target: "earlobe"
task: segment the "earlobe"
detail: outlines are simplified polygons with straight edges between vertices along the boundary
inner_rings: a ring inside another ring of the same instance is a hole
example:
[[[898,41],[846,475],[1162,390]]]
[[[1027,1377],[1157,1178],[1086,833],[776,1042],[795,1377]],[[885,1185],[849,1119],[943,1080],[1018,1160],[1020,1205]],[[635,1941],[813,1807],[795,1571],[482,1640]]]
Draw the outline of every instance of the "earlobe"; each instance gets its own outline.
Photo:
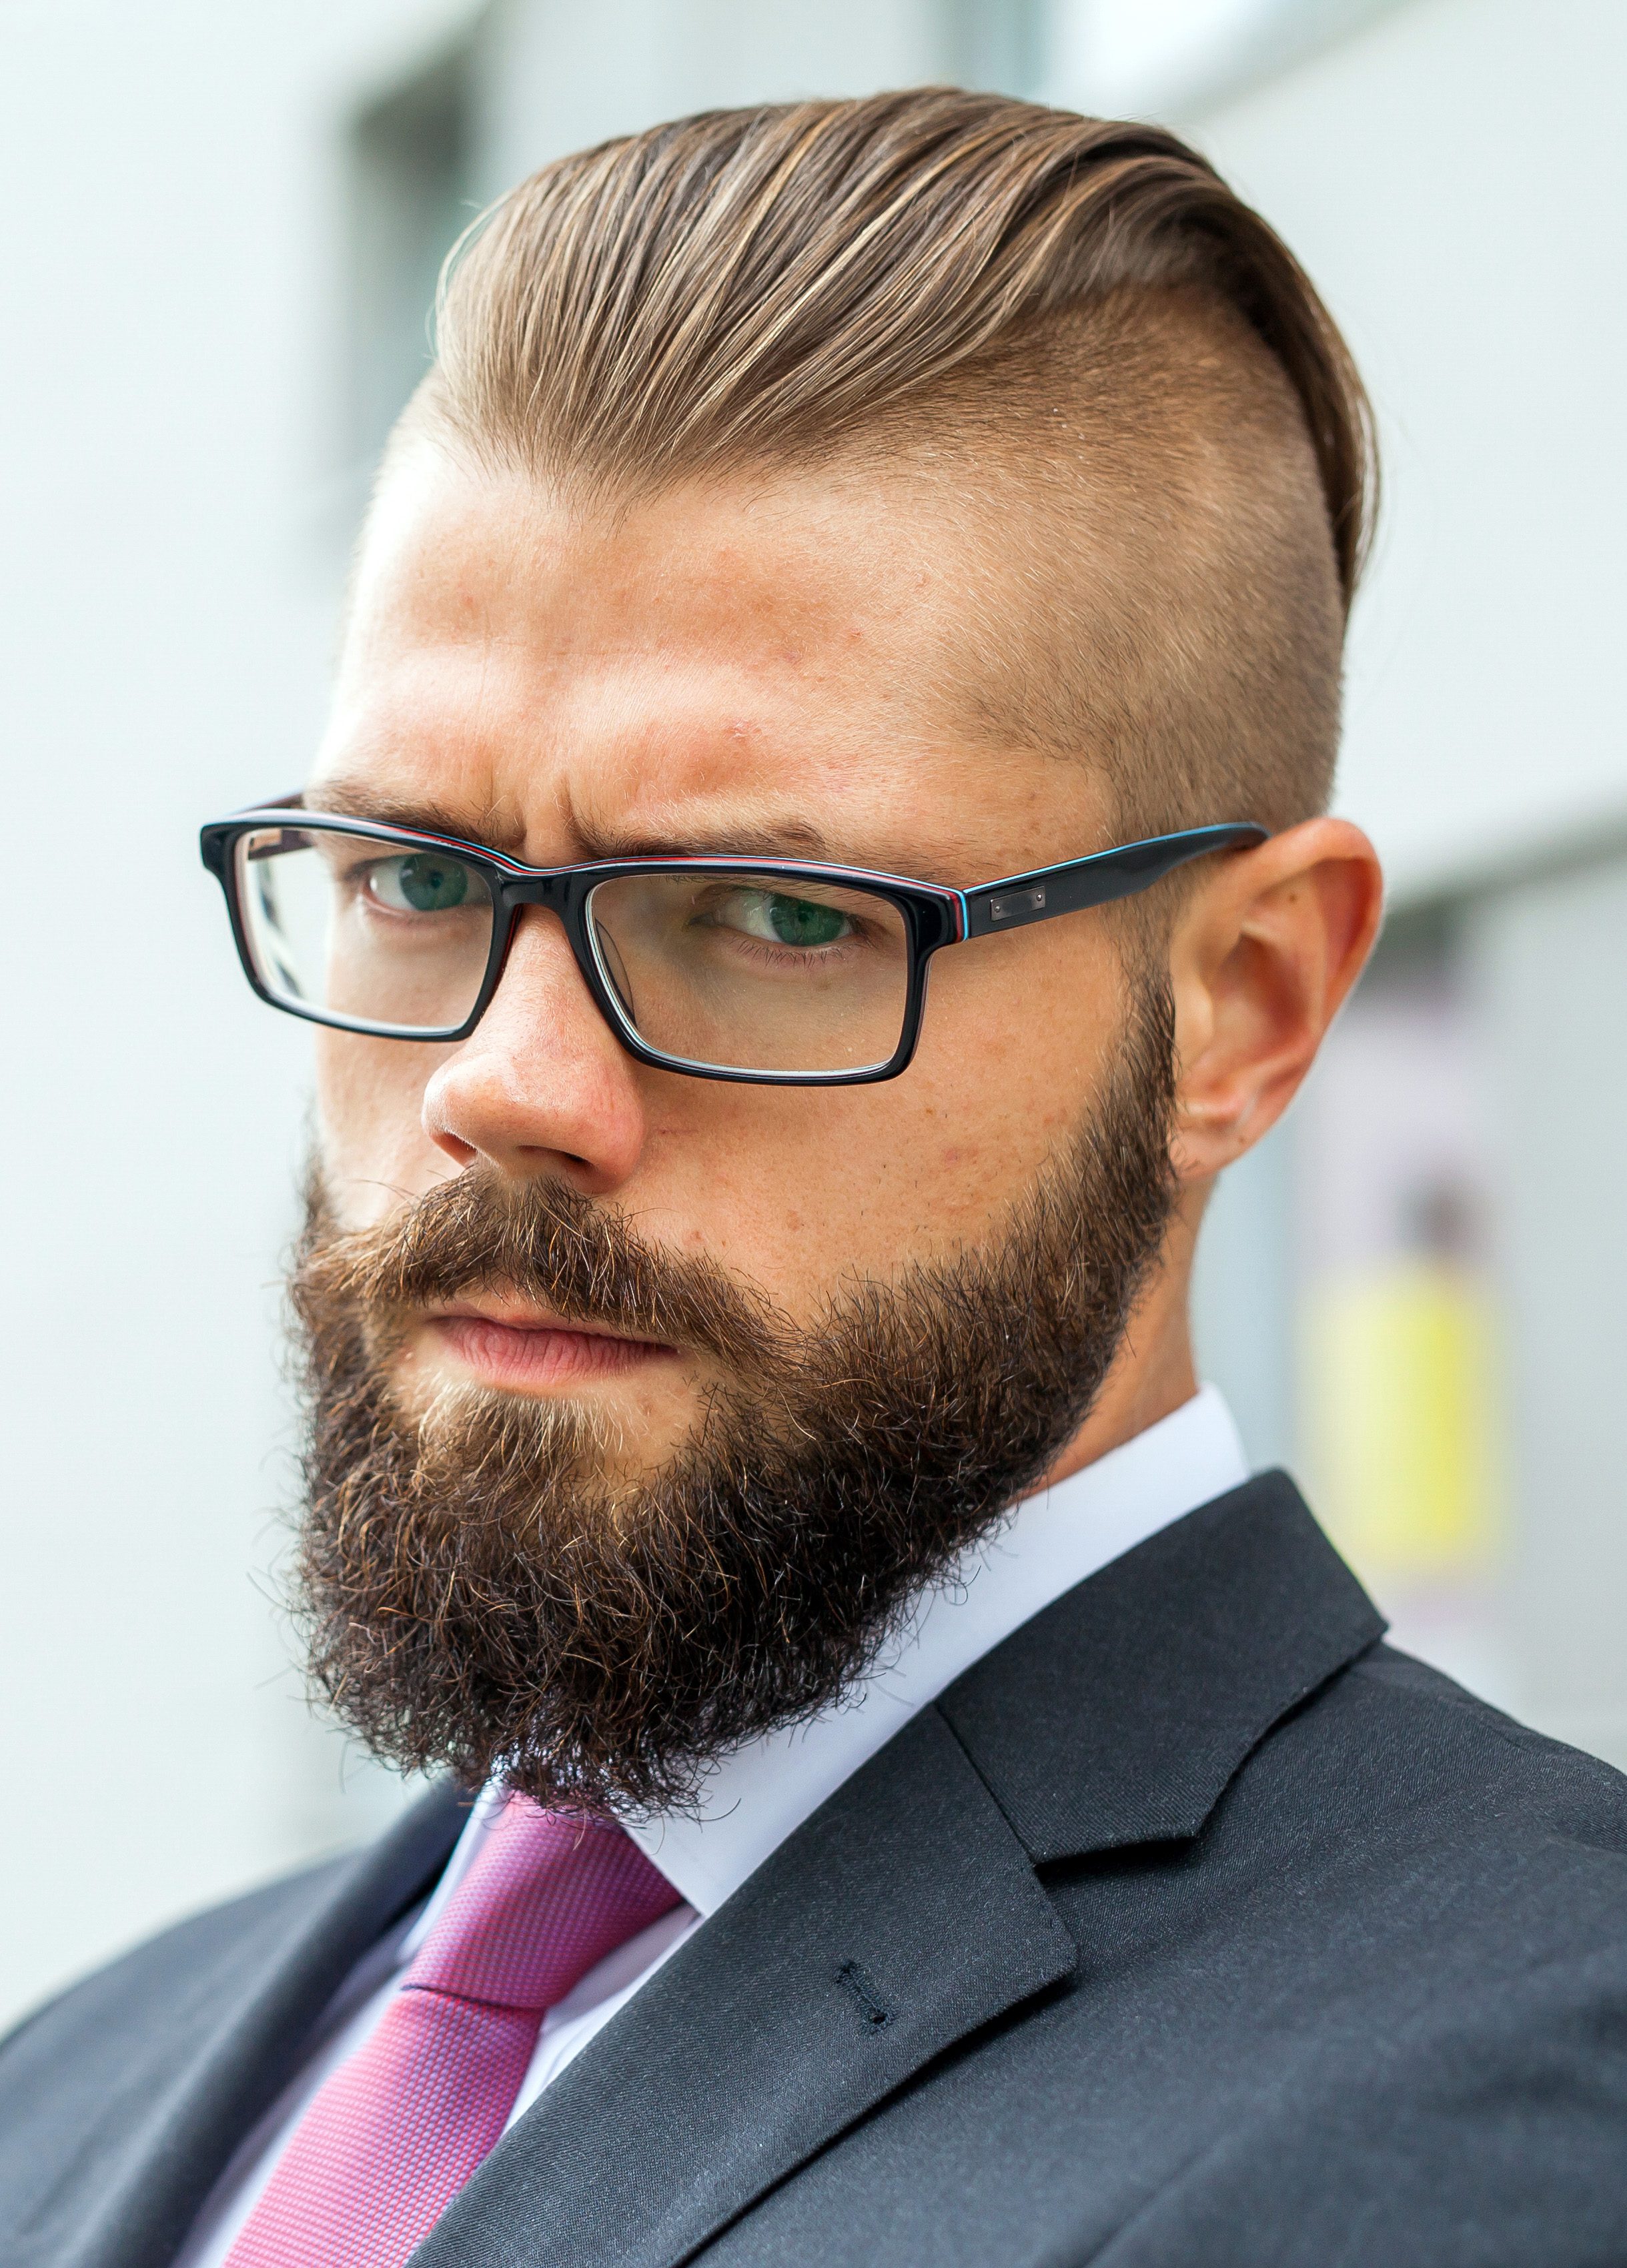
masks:
[[[1357,980],[1377,933],[1382,909],[1382,874],[1371,841],[1347,821],[1308,821],[1226,862],[1193,897],[1178,923],[1170,952],[1180,1071],[1172,1155],[1182,1180],[1195,1182],[1216,1174],[1257,1142],[1280,1117],[1300,1085],[1337,1010]]]

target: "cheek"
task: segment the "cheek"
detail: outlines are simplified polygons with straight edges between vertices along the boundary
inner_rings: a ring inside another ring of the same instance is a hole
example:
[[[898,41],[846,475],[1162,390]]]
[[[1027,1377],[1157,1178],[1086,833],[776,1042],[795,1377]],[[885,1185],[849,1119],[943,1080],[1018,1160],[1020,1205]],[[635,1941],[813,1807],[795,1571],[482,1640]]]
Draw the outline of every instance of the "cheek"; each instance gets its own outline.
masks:
[[[917,1060],[907,1075],[931,1101],[949,1138],[939,1162],[975,1154],[978,1170],[1007,1197],[1025,1188],[1090,1114],[1104,1086],[1129,1005],[1118,957],[1096,927],[1083,917],[968,944],[938,956]]]
[[[400,1193],[420,1194],[445,1174],[445,1162],[424,1132],[421,1116],[424,1087],[448,1049],[375,1039],[317,1027],[314,1049],[320,1148],[331,1198],[345,1226],[367,1226],[394,1210]]]
[[[1015,936],[957,949],[939,958],[916,1061],[898,1080],[843,1089],[785,1091],[694,1086],[683,1101],[685,1123],[668,1123],[636,1199],[651,1230],[684,1248],[704,1248],[759,1285],[794,1319],[807,1319],[825,1296],[861,1275],[894,1281],[913,1261],[931,1261],[985,1241],[1090,1116],[1108,1071],[1125,1005],[1116,959],[1110,952],[1021,952]]]

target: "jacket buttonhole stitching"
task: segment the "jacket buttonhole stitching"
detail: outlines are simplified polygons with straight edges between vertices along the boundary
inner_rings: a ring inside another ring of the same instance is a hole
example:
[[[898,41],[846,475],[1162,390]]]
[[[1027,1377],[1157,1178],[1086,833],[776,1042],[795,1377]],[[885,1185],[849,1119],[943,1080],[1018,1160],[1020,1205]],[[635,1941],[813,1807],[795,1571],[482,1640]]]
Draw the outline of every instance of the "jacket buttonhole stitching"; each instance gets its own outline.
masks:
[[[866,2031],[879,2031],[892,2023],[894,2012],[883,2000],[872,1981],[857,1962],[848,1961],[836,1971],[836,1981],[851,1996]]]

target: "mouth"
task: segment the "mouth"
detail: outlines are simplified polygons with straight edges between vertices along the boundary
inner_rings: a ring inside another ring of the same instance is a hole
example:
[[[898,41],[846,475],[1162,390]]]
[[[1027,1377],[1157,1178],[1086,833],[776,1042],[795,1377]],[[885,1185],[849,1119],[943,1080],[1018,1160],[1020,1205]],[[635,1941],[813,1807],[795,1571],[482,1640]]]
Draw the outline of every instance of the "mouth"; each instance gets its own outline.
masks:
[[[426,1328],[432,1347],[482,1384],[504,1390],[536,1393],[615,1378],[655,1363],[678,1361],[678,1350],[669,1344],[627,1336],[596,1324],[569,1321],[521,1302],[464,1302],[426,1317]]]

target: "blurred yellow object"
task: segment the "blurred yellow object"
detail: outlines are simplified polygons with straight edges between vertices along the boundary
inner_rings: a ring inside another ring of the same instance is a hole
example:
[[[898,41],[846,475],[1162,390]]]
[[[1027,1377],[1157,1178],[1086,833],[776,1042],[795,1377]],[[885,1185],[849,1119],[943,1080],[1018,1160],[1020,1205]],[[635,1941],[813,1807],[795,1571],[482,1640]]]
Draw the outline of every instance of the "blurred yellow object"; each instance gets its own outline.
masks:
[[[1357,1571],[1372,1582],[1434,1580],[1484,1572],[1496,1559],[1501,1526],[1494,1315],[1487,1292],[1471,1272],[1448,1261],[1413,1256],[1315,1286],[1305,1304],[1303,1344],[1307,1461],[1319,1515]]]

